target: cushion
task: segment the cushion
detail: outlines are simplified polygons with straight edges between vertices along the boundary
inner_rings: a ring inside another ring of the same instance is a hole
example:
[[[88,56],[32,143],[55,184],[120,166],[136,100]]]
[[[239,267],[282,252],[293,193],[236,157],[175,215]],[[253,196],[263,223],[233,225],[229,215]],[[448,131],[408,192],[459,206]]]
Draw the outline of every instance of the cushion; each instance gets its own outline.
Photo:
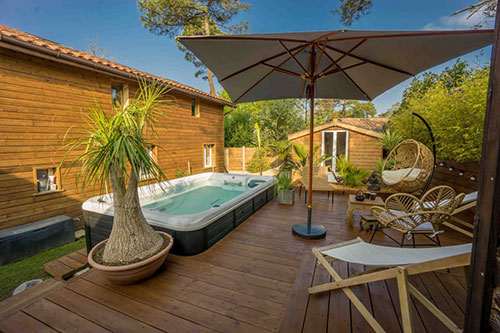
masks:
[[[412,181],[416,179],[420,173],[421,173],[422,169],[414,168],[415,169],[407,168],[402,168],[404,169],[394,170],[384,170],[382,173],[382,179],[385,184],[389,185],[393,185],[399,183],[406,175],[406,181]]]
[[[432,224],[429,222],[424,222],[413,229],[413,231],[421,231],[419,232],[425,231],[434,232],[434,230]]]

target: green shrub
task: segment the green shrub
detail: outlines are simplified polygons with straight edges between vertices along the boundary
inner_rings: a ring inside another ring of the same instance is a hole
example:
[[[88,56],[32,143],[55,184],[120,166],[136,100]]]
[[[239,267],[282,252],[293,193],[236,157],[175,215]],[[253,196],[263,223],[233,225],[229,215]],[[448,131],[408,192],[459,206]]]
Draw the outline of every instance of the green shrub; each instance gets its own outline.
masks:
[[[248,170],[253,173],[261,172],[270,169],[271,167],[268,156],[267,155],[267,149],[263,148],[259,149],[257,149],[257,150],[250,161],[248,165]]]
[[[489,66],[472,68],[466,71],[462,71],[459,77],[454,79],[454,84],[450,84],[450,75],[443,74],[422,89],[415,88],[424,81],[413,81],[411,88],[419,93],[406,94],[401,108],[391,119],[391,129],[402,135],[403,139],[411,138],[424,143],[431,147],[428,131],[420,120],[412,116],[410,112],[415,112],[424,117],[431,127],[435,137],[437,158],[442,159],[448,159],[463,163],[468,162],[476,162],[480,161],[483,135],[484,118],[488,85],[489,71]]]
[[[361,168],[356,167],[349,161],[348,161],[344,155],[343,155],[336,159],[336,170],[342,179],[344,184],[351,187],[356,187],[360,185],[365,182],[368,177],[370,176],[370,172]]]
[[[387,128],[379,139],[379,142],[382,148],[387,151],[390,152],[402,141],[402,136],[398,133],[395,131]]]
[[[180,178],[185,177],[190,175],[190,172],[189,171],[185,171],[181,169],[178,169],[176,172],[176,178]]]
[[[285,190],[285,191],[293,189],[293,185],[292,176],[290,171],[283,171],[278,174],[277,178],[277,182],[275,185],[275,195],[277,194],[279,190]]]
[[[297,144],[293,144],[292,148],[294,160],[288,160],[285,166],[285,170],[295,170],[301,174],[303,168],[308,164],[309,154],[309,147],[302,143]],[[332,159],[332,156],[322,155],[318,155],[319,146],[313,146],[313,166],[317,166],[324,162]]]
[[[374,170],[376,172],[377,176],[381,177],[383,169],[384,164],[386,160],[384,159],[380,159],[375,163]],[[385,170],[391,170],[394,166],[395,161],[392,157],[389,161],[388,159],[386,166],[385,164]]]

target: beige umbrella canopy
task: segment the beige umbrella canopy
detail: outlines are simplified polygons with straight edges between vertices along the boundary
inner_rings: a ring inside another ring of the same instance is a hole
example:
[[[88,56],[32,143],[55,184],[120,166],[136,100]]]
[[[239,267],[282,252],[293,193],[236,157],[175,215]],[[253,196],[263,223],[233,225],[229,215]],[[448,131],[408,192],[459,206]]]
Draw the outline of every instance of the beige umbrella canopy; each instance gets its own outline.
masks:
[[[425,70],[452,59],[489,45],[493,42],[493,30],[435,31],[342,31],[239,35],[178,37],[177,40],[198,57],[216,76],[223,87],[235,103],[265,100],[310,97],[310,130],[309,151],[313,151],[313,122],[315,98],[326,98],[370,100],[403,81]],[[309,168],[308,197],[308,219],[306,224],[295,225],[292,230],[296,235],[310,239],[325,237],[326,231],[322,226],[311,225],[312,203],[312,172],[313,168]],[[309,165],[312,165],[312,154],[309,155]]]

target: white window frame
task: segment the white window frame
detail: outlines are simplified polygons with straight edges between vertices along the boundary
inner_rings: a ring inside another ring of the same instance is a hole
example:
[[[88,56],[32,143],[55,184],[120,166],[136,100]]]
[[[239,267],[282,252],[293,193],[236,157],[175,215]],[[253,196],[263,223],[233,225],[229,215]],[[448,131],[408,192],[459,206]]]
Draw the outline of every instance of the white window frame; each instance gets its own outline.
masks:
[[[153,178],[153,175],[151,174],[142,174],[142,169],[140,172],[140,180],[147,180]],[[148,149],[148,153],[151,159],[154,159],[154,151],[155,147]]]
[[[205,144],[203,145],[204,163],[204,167],[206,168],[213,167],[213,151],[215,147],[215,144]],[[207,158],[207,148],[211,149],[209,151],[208,161]]]
[[[335,164],[336,157],[337,153],[336,151],[337,147],[337,133],[343,132],[346,133],[346,149],[345,147],[346,155],[346,159],[350,158],[349,157],[349,131],[347,130],[324,130],[326,131],[322,131],[321,154],[325,156],[325,133],[333,133],[333,141],[332,145],[333,151],[331,152],[333,157],[332,162],[332,166],[336,165]],[[325,162],[323,161],[321,165],[324,166]]]

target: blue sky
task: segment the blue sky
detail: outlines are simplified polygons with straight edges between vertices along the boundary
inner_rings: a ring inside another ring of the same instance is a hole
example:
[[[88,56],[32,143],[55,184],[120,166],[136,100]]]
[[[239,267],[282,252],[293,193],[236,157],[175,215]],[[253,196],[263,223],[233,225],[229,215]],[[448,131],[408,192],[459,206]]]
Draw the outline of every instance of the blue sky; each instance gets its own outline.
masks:
[[[89,40],[95,40],[98,34],[99,45],[105,48],[115,57],[115,61],[207,91],[208,87],[207,82],[194,77],[195,67],[183,58],[174,41],[164,36],[155,36],[142,26],[135,1],[123,0],[90,0],[80,1],[46,0],[0,0],[0,23],[30,33],[43,37],[76,49],[85,49]],[[464,15],[451,17],[450,13],[469,5],[471,0],[398,0],[374,0],[374,5],[369,15],[363,17],[348,29],[382,30],[466,29],[477,23],[477,17],[466,20]],[[344,28],[340,23],[339,17],[331,13],[331,9],[338,6],[338,0],[256,0],[248,2],[253,6],[248,12],[241,14],[240,18],[249,22],[250,32],[256,33],[333,30]],[[373,100],[379,112],[383,112],[394,103],[400,101],[403,90],[410,82],[406,81]],[[483,52],[477,51],[463,58],[472,63],[484,63],[489,61],[491,49],[486,47]],[[432,69],[438,72],[451,63],[447,63]]]

